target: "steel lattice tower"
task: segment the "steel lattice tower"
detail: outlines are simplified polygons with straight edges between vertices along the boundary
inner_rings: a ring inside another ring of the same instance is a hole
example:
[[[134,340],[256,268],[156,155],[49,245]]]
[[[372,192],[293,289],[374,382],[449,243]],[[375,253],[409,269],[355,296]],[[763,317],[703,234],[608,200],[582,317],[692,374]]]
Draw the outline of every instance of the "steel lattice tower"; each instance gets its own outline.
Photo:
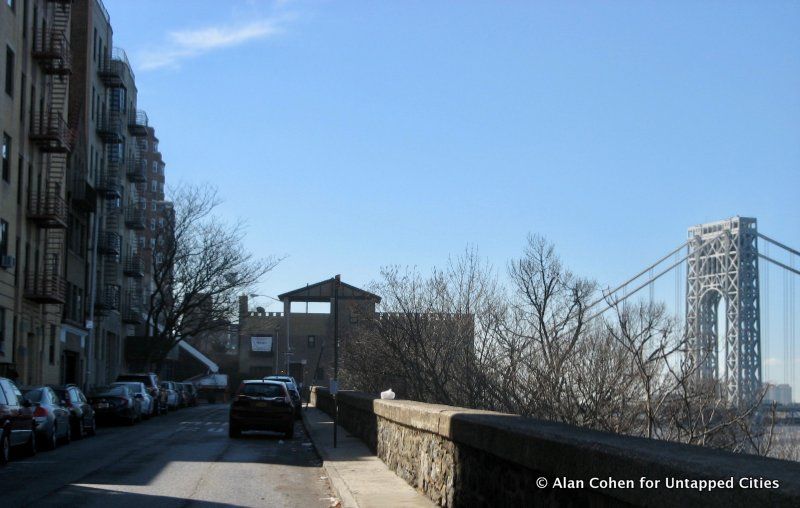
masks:
[[[699,367],[699,377],[705,379],[719,379],[729,402],[734,405],[752,403],[761,388],[761,355],[757,231],[756,218],[735,217],[727,220],[695,226],[689,229],[687,268],[687,297],[686,320],[690,355]],[[717,330],[718,312],[722,301],[726,302],[725,330]],[[724,363],[722,373],[718,364],[719,353],[723,353]]]

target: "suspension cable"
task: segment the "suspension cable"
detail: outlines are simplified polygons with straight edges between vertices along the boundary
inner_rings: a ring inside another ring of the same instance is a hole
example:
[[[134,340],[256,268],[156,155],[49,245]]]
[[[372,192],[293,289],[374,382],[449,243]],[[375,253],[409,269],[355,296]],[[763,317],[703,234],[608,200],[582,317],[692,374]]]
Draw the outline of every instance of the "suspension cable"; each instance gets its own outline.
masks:
[[[600,311],[595,313],[585,320],[587,322],[595,318],[604,313],[611,308],[629,298],[648,285],[653,283],[658,279],[675,268],[687,259],[689,256],[688,254],[681,259],[660,272],[654,277],[645,282],[626,294],[621,298],[608,305]],[[615,293],[610,293],[606,296],[609,297]],[[593,306],[593,305],[586,308],[586,311]]]
[[[795,250],[790,247],[767,236],[761,233],[758,233],[758,236],[767,241],[775,245],[784,249],[797,256],[800,256],[800,251]]]
[[[606,298],[617,293],[621,289],[625,288],[631,283],[661,264],[674,254],[678,252],[690,242],[688,240],[661,258],[621,284],[611,291],[604,292],[604,295],[588,305],[585,310],[590,309],[602,302],[606,301]],[[626,293],[625,299],[633,293]],[[650,279],[653,281],[656,279]]]
[[[800,275],[800,270],[794,268],[790,266],[775,260],[763,254],[759,253],[758,256],[784,269],[797,275]]]

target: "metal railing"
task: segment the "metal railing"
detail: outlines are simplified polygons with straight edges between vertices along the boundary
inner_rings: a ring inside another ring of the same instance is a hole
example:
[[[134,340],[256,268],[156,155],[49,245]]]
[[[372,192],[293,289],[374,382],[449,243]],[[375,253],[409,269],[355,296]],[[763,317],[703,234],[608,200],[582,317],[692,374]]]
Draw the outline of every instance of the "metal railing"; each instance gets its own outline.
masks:
[[[64,32],[55,28],[45,29],[41,27],[37,27],[33,46],[32,56],[39,61],[46,73],[57,74],[69,74],[71,71],[71,49],[69,41]]]
[[[60,111],[52,110],[41,111],[34,114],[33,120],[31,126],[30,137],[43,151],[54,152],[69,152],[72,147],[73,136],[69,128]]]
[[[68,208],[66,200],[56,193],[55,189],[48,189],[44,191],[31,193],[28,199],[28,217],[36,222],[41,226],[47,228],[67,228]]]
[[[143,183],[147,181],[147,162],[144,158],[136,157],[132,157],[128,159],[127,166],[127,177],[130,182],[137,183]]]
[[[29,273],[26,279],[24,294],[25,298],[41,303],[63,304],[66,300],[66,293],[67,283],[65,279],[57,274],[46,271],[43,273]]]
[[[136,109],[130,116],[129,124],[129,128],[132,133],[137,136],[147,136],[147,128],[149,125],[149,119],[146,112],[142,110]]]
[[[98,246],[99,250],[102,254],[119,255],[121,247],[121,236],[117,233],[113,231],[102,231],[99,239]]]

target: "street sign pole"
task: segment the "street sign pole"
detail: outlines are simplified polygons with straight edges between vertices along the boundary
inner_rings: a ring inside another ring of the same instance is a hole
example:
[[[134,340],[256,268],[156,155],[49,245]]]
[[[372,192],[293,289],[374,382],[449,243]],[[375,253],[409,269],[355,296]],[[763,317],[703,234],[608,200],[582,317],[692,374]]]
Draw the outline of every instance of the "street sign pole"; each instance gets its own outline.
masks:
[[[333,447],[337,448],[338,407],[338,387],[339,347],[339,339],[338,316],[339,312],[338,297],[340,279],[340,275],[336,275],[333,280],[334,288],[334,374],[334,382],[332,387],[334,406]]]

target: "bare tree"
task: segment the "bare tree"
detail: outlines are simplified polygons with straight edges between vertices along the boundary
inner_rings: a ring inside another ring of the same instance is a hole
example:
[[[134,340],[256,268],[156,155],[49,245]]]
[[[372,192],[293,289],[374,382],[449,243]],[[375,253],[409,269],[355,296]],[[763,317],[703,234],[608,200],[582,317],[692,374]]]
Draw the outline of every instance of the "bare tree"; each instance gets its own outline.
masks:
[[[520,414],[574,423],[579,423],[580,407],[575,402],[574,381],[572,365],[584,333],[588,302],[595,288],[594,282],[576,276],[564,267],[553,246],[540,236],[529,236],[522,258],[510,262],[509,271],[511,290],[510,311],[501,340],[501,347],[506,353],[510,378],[504,382],[505,387],[515,387],[508,394],[507,410]]]
[[[539,236],[530,236],[521,257],[508,264],[509,289],[499,284],[490,267],[472,249],[426,277],[412,269],[387,268],[382,271],[382,279],[371,289],[382,296],[381,312],[368,317],[346,347],[343,380],[348,387],[375,392],[391,387],[402,397],[431,402],[495,410],[552,420],[618,433],[767,455],[772,448],[775,415],[761,407],[761,399],[737,406],[732,405],[718,381],[699,377],[700,358],[687,354],[687,340],[681,323],[663,304],[605,296],[605,313],[590,304],[598,298],[595,282],[577,276],[564,267],[552,244]]]
[[[244,222],[227,223],[215,212],[220,203],[216,190],[206,186],[186,185],[172,191],[172,201],[163,207],[161,214],[165,225],[158,229],[151,262],[153,286],[145,305],[146,315],[144,343],[146,354],[145,365],[149,366],[160,363],[172,348],[185,338],[225,328],[236,311],[236,296],[245,291],[276,266],[279,260],[273,257],[258,259],[244,248],[243,241],[245,226]]]
[[[449,404],[475,406],[486,401],[488,372],[495,349],[491,344],[503,306],[491,268],[481,261],[475,249],[468,249],[462,256],[452,259],[443,270],[435,269],[429,277],[425,277],[415,270],[402,270],[396,267],[384,268],[381,273],[382,279],[370,288],[383,297],[378,314],[360,319],[363,324],[355,335],[348,340],[343,363],[343,381],[349,386],[370,391],[376,391],[391,387],[402,396],[419,400]]]

